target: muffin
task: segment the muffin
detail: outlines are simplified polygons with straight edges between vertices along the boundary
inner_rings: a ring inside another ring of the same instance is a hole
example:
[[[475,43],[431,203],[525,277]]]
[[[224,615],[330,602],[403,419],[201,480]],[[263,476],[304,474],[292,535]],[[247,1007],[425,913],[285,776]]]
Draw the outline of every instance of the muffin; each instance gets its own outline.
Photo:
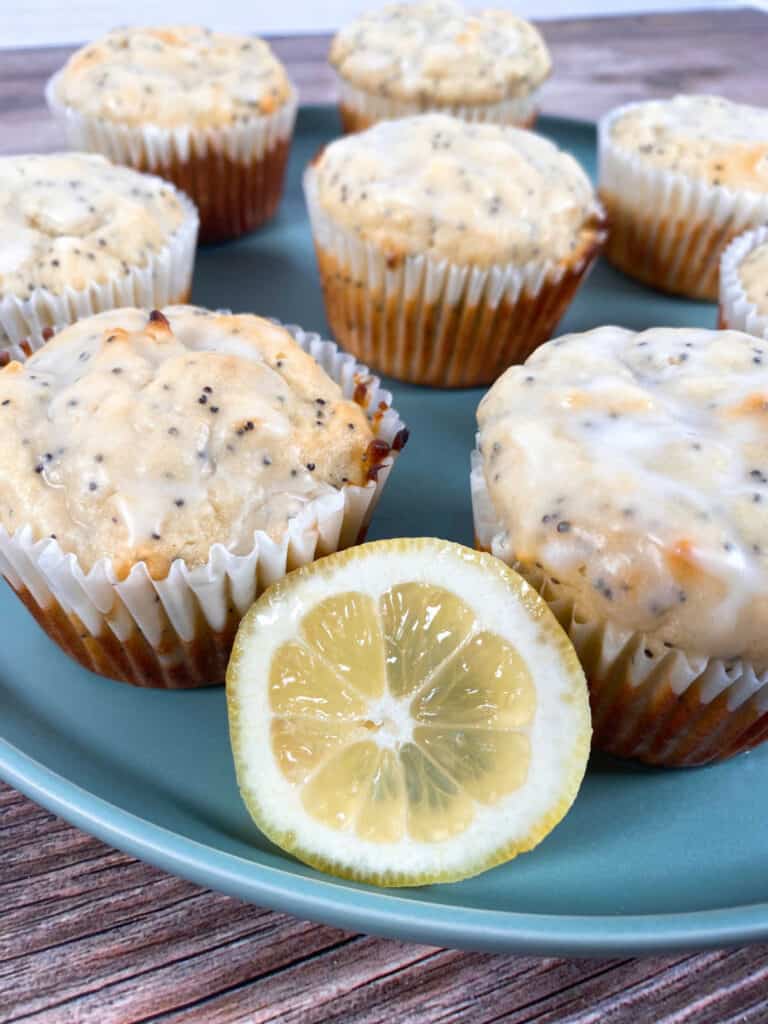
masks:
[[[198,27],[120,28],[77,51],[47,85],[47,100],[52,113],[62,121],[73,148],[102,152],[116,162],[152,171],[168,179],[193,198],[200,211],[202,241],[229,239],[254,229],[274,214],[279,203],[297,105],[296,94],[284,69],[265,42],[255,38],[213,32]]]
[[[142,304],[152,306],[187,300],[190,290],[198,226],[197,212],[186,196],[159,178],[114,165],[100,156],[77,153],[0,157],[0,361],[23,357],[49,337],[53,328],[71,323],[78,318],[120,306]]]
[[[338,74],[341,116],[345,131],[363,130],[376,122],[434,110],[472,120],[531,127],[536,118],[539,88],[551,71],[551,60],[546,46],[536,27],[507,11],[487,9],[471,15],[451,0],[428,0],[416,3],[397,3],[369,13],[342,29],[334,38],[328,58]]]
[[[605,255],[617,268],[655,288],[693,298],[717,301],[719,260],[724,247],[735,236],[768,220],[768,110],[735,103],[713,96],[682,96],[671,99],[630,104],[616,109],[601,121],[599,129],[599,191],[612,227]]]
[[[768,397],[768,346],[740,332],[660,328],[636,333],[616,327],[606,327],[562,337],[540,348],[523,366],[511,368],[489,391],[478,409],[479,436],[472,477],[477,542],[520,570],[549,603],[577,649],[590,685],[595,745],[611,753],[662,765],[698,765],[749,749],[768,738],[768,448],[764,424]]]
[[[532,132],[505,126],[469,123],[443,114],[428,114],[383,123],[330,144],[305,174],[305,186],[329,323],[343,346],[384,373],[412,382],[447,387],[489,384],[508,364],[521,360],[549,336],[596,257],[605,235],[603,214],[586,175],[572,157]]]
[[[720,269],[720,296],[719,319],[721,327],[748,332],[763,339],[768,339],[768,225],[738,236],[723,253]]]
[[[408,436],[376,379],[317,336],[254,317],[178,306],[151,312],[125,308],[82,320],[60,332],[25,363],[12,362],[0,372],[0,408],[4,437],[0,458],[0,571],[43,628],[71,657],[95,672],[141,686],[172,688],[222,682],[236,626],[255,597],[268,585],[296,567],[361,539],[395,456]]]

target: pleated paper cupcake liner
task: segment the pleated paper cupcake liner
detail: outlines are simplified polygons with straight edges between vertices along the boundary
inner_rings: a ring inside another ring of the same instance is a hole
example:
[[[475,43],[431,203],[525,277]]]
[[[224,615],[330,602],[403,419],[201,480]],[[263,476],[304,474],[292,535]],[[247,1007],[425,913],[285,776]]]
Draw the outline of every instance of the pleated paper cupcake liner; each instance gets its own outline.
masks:
[[[669,649],[652,636],[619,628],[608,622],[586,622],[563,587],[534,565],[517,563],[513,553],[513,543],[498,521],[485,482],[480,452],[472,454],[471,486],[476,543],[520,572],[547,602],[572,641],[587,676],[592,712],[594,746],[611,754],[661,766],[688,767],[721,760],[754,747],[768,739],[768,674],[742,659],[727,660],[691,655],[680,649]]]
[[[520,362],[550,336],[594,262],[606,236],[602,223],[584,232],[584,242],[570,264],[550,262],[497,265],[488,268],[457,265],[422,254],[406,256],[395,262],[386,252],[337,226],[319,206],[312,167],[305,174],[304,183],[328,318],[334,336],[345,348],[380,372],[402,380],[439,387],[470,387],[492,383],[511,363]]]
[[[762,227],[739,236],[731,242],[722,255],[720,270],[719,301],[719,323],[722,328],[742,331],[768,340],[768,315],[760,312],[752,301],[748,299],[739,274],[739,268],[744,259],[756,248],[768,242],[768,225]]]
[[[57,96],[60,71],[50,79],[46,88],[46,98],[50,111],[64,126],[70,147],[81,150],[102,153],[114,162],[153,172],[172,182],[191,197],[199,209],[201,241],[208,242],[233,238],[255,229],[275,213],[281,197],[285,172],[299,99],[294,92],[283,106],[272,114],[257,116],[231,126],[197,129],[185,126],[169,129],[153,125],[127,125],[83,114],[61,102]]]
[[[190,569],[181,559],[174,562],[165,580],[152,579],[145,562],[138,562],[124,579],[119,579],[109,559],[102,559],[86,573],[74,555],[65,553],[55,539],[35,539],[28,525],[11,534],[0,527],[0,572],[50,637],[72,658],[96,673],[142,687],[188,688],[222,682],[236,629],[247,608],[264,589],[294,569],[362,540],[398,453],[408,435],[391,403],[391,396],[368,371],[334,344],[294,326],[286,327],[293,337],[367,414],[377,437],[391,447],[374,477],[365,485],[351,485],[309,501],[278,538],[257,530],[250,550],[240,556],[215,543],[205,564]]]
[[[133,266],[101,283],[92,281],[83,289],[66,287],[59,293],[42,287],[33,289],[28,298],[22,299],[10,294],[0,297],[0,362],[7,362],[9,358],[23,360],[41,345],[55,331],[88,316],[125,306],[155,308],[185,302],[190,295],[199,222],[197,209],[183,192],[176,192],[184,213],[182,223],[161,250],[150,254],[145,266]]]
[[[690,297],[717,301],[720,257],[726,245],[736,236],[768,221],[768,193],[738,191],[685,176],[675,171],[648,165],[636,155],[614,144],[611,135],[614,122],[637,104],[629,104],[613,111],[601,120],[599,126],[599,192],[607,213],[611,229],[605,254],[609,261],[627,274],[661,290]]]
[[[513,97],[492,103],[464,104],[433,104],[398,99],[368,92],[353,85],[341,76],[337,75],[340,114],[344,131],[348,133],[363,130],[380,121],[401,118],[427,112],[438,112],[451,115],[471,122],[484,122],[528,128],[533,126],[537,118],[540,89],[535,89],[525,96]]]

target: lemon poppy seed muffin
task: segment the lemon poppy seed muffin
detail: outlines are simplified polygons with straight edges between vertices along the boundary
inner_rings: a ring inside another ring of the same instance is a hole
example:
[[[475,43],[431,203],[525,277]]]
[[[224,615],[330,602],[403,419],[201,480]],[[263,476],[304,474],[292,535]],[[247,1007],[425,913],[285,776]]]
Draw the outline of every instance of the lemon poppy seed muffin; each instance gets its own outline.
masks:
[[[720,308],[720,325],[725,328],[744,331],[768,340],[768,225],[740,235],[726,248],[721,259],[719,292]]]
[[[346,131],[362,130],[377,121],[436,110],[475,120],[529,126],[535,121],[538,88],[551,72],[550,54],[537,28],[506,10],[487,9],[470,14],[452,0],[426,0],[415,3],[395,3],[367,13],[342,29],[333,39],[329,59],[339,76],[342,120]]]
[[[162,304],[186,299],[190,288],[198,221],[194,207],[185,196],[162,179],[116,165],[97,155],[75,153],[0,157],[0,349],[7,351],[23,345],[26,352],[39,345],[52,327],[66,324],[75,318],[119,306],[143,302]]]
[[[605,255],[623,271],[661,290],[712,300],[717,300],[719,259],[724,248],[733,237],[768,220],[768,110],[709,96],[680,95],[672,99],[648,101],[619,108],[602,120],[600,127],[600,191],[612,228]]]
[[[68,61],[58,83],[58,97],[66,104],[92,116],[139,126],[147,123],[168,129],[188,126],[203,129],[235,124],[256,115],[270,114],[290,100],[293,91],[284,68],[265,41],[261,39],[209,31],[200,27],[118,29],[77,51]]]
[[[204,241],[232,237],[252,229],[275,212],[280,195],[296,109],[296,94],[281,63],[263,40],[190,26],[118,29],[78,50],[49,84],[47,96],[52,111],[64,120],[71,144],[79,148],[103,152],[119,162],[154,171],[173,182],[193,198],[200,209]]]
[[[109,621],[125,598],[149,647],[140,656],[183,667],[180,637],[201,649],[203,664],[195,669],[197,681],[221,681],[225,661],[221,660],[232,631],[254,592],[295,565],[357,539],[377,492],[376,477],[390,450],[361,408],[310,354],[313,346],[332,365],[339,359],[333,346],[315,341],[300,343],[285,328],[251,315],[218,314],[180,305],[151,313],[127,308],[83,320],[61,332],[24,364],[13,362],[0,373],[0,405],[5,441],[0,457],[0,521],[6,546],[19,546],[18,531],[33,545],[53,540],[59,559],[74,561],[78,575],[105,581],[90,642],[100,656]],[[174,639],[161,630],[158,645],[142,617],[160,613],[153,603],[159,595],[170,620],[175,607],[200,601],[200,609],[191,608],[191,638],[178,623]],[[50,594],[30,605],[53,634]],[[195,596],[181,581],[199,578],[209,592]],[[113,665],[106,673],[141,682],[126,666]],[[50,593],[67,593],[53,574]],[[232,579],[217,592],[213,584],[218,576]],[[152,680],[161,669],[151,664],[146,674]],[[78,660],[99,669],[95,656]],[[211,663],[211,630],[218,633]],[[49,552],[45,564],[53,567],[56,560]]]
[[[768,346],[753,337],[736,332],[659,328],[637,334],[617,327],[608,327],[562,337],[540,348],[523,366],[511,368],[491,389],[478,408],[480,456],[476,456],[473,478],[477,532],[480,543],[519,568],[541,590],[568,630],[583,661],[591,689],[596,743],[614,753],[664,764],[695,764],[726,756],[768,738],[768,410]]]
[[[586,175],[573,158],[542,137],[521,129],[489,124],[473,124],[440,113],[378,123],[366,131],[345,137],[329,145],[305,175],[305,186],[331,329],[345,347],[383,372],[416,382],[445,386],[466,386],[489,382],[510,363],[522,358],[549,336],[601,246],[604,234],[602,211]]]

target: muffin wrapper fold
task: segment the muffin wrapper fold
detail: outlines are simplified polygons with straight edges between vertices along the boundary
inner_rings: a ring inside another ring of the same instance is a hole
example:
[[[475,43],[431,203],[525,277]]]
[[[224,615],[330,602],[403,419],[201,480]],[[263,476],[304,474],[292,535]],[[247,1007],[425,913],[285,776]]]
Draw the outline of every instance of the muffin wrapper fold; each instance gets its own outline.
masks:
[[[479,451],[472,452],[471,485],[476,546],[493,553],[523,575],[549,604],[577,651],[589,684],[594,746],[618,757],[632,758],[656,765],[682,767],[699,765],[723,759],[752,748],[768,738],[768,672],[758,673],[748,661],[687,655],[684,651],[666,648],[650,636],[617,628],[609,622],[588,622],[540,569],[516,562],[504,531],[498,521],[486,485]]]
[[[86,317],[120,307],[135,307],[158,308],[186,301],[190,295],[199,223],[197,210],[185,194],[176,192],[183,209],[183,221],[163,248],[150,254],[145,267],[133,266],[101,283],[92,282],[84,289],[66,287],[60,294],[43,287],[35,288],[26,300],[10,294],[0,297],[0,354],[5,362],[9,358],[23,360],[44,343],[43,331],[47,329],[57,330]]]
[[[135,564],[126,578],[119,581],[109,560],[103,559],[87,572],[52,539],[35,540],[28,525],[11,535],[0,527],[0,572],[51,638],[76,661],[94,672],[139,686],[162,688],[187,688],[222,682],[236,629],[247,608],[265,588],[295,568],[361,541],[398,452],[393,449],[381,464],[377,477],[363,486],[353,485],[309,501],[277,540],[261,530],[254,535],[253,546],[245,555],[235,555],[220,544],[213,545],[206,564],[190,569],[181,559],[173,563],[166,579],[152,580],[145,562]],[[351,357],[340,353],[336,345],[294,326],[286,327],[292,336],[342,388],[345,396],[361,403],[371,420],[375,436],[391,444],[404,426],[391,405],[391,395]]]
[[[531,128],[536,120],[540,90],[536,89],[525,95],[488,103],[466,104],[432,104],[394,98],[368,92],[353,85],[337,73],[340,113],[344,132],[361,131],[382,120],[391,120],[424,113],[428,111],[444,113],[471,122],[483,122]]]
[[[184,126],[172,129],[151,125],[127,125],[84,114],[61,102],[57,95],[60,72],[50,79],[46,88],[46,99],[51,113],[63,124],[70,146],[75,149],[101,153],[116,163],[155,173],[172,182],[192,198],[199,210],[201,242],[216,241],[236,237],[256,228],[275,213],[281,197],[285,172],[298,105],[298,97],[294,91],[279,110],[267,115],[258,115],[229,126],[196,129]]]
[[[570,265],[552,262],[494,265],[487,268],[453,264],[424,254],[409,255],[395,261],[383,250],[336,225],[318,202],[312,167],[305,173],[304,184],[328,318],[334,336],[345,348],[380,372],[402,380],[439,387],[471,387],[492,383],[510,364],[523,361],[538,345],[548,340],[594,262],[606,233],[600,224],[591,231],[590,239]]]
[[[768,315],[760,313],[755,305],[747,297],[739,275],[739,268],[742,262],[755,248],[768,242],[768,224],[753,231],[748,232],[733,240],[723,253],[720,268],[720,296],[719,323],[722,328],[742,331],[768,340]]]
[[[734,190],[687,177],[675,171],[649,165],[636,155],[623,150],[612,142],[611,133],[615,121],[636,105],[629,104],[612,111],[600,121],[598,133],[599,167],[599,190],[611,228],[605,254],[610,262],[629,275],[655,288],[695,298],[717,301],[719,262],[724,248],[733,238],[749,228],[756,227],[768,221],[768,194]]]

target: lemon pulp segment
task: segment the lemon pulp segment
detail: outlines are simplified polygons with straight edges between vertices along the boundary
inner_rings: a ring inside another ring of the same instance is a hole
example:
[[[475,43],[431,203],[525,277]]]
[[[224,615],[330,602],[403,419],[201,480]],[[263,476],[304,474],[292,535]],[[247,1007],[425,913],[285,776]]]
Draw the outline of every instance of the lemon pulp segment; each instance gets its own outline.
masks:
[[[281,645],[273,656],[269,682],[272,752],[285,777],[301,789],[302,805],[309,815],[330,828],[353,831],[360,839],[390,844],[407,837],[424,842],[438,842],[463,831],[474,818],[476,804],[492,804],[526,782],[530,752],[526,730],[535,715],[536,694],[529,670],[515,648],[499,636],[480,628],[473,612],[454,592],[428,584],[408,581],[387,589],[377,601],[367,594],[353,591],[333,595],[315,605],[301,620],[296,638]]]

